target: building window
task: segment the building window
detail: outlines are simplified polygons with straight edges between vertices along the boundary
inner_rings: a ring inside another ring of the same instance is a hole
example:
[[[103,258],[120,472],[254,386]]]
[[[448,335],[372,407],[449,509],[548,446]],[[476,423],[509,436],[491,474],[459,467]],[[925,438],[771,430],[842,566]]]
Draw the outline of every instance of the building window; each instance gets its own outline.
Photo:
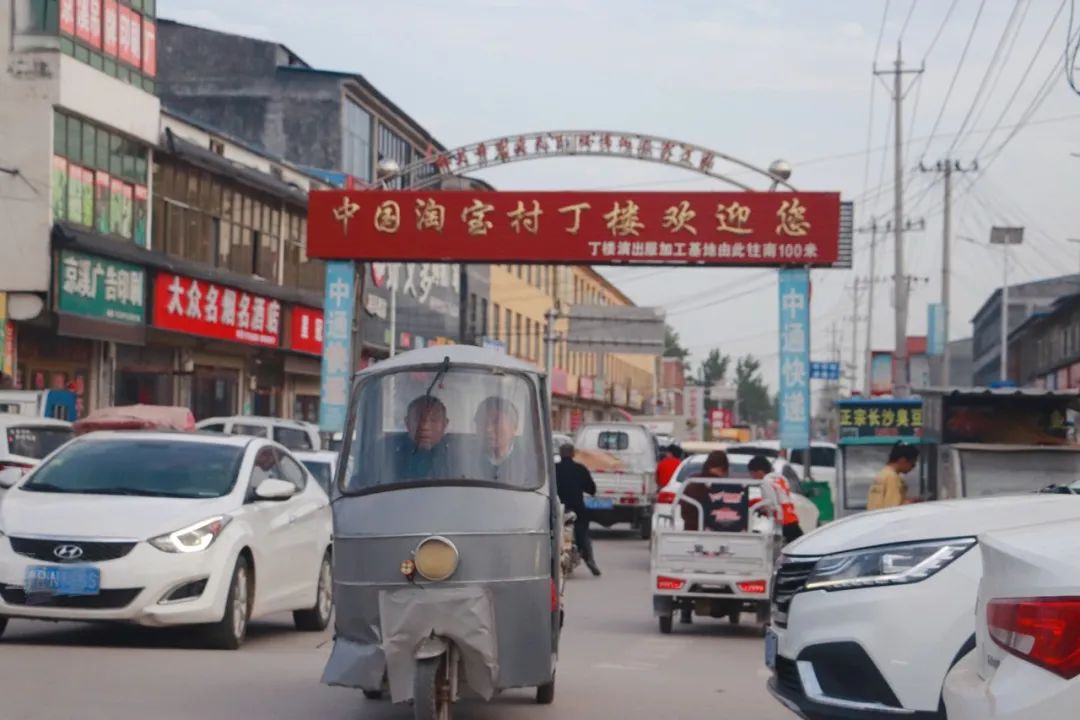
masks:
[[[360,106],[351,100],[347,100],[345,104],[344,136],[343,149],[343,171],[361,180],[369,183],[372,179],[372,155],[371,148],[372,118],[370,114]]]
[[[521,314],[515,314],[514,350],[513,354],[521,357],[523,349],[522,318]]]
[[[378,138],[378,153],[380,158],[384,160],[395,160],[403,170],[412,160],[412,149],[408,142],[384,125],[380,124]],[[400,189],[405,186],[407,178],[399,177],[390,183],[390,187]]]
[[[492,309],[490,334],[494,339],[499,339],[500,335],[500,306],[496,303],[492,303]]]
[[[88,121],[54,112],[54,152],[51,176],[54,220],[63,220],[95,230],[104,235],[114,235],[146,248],[148,240],[148,147]]]
[[[488,335],[488,300],[485,298],[480,298],[480,308],[479,331],[481,335]]]

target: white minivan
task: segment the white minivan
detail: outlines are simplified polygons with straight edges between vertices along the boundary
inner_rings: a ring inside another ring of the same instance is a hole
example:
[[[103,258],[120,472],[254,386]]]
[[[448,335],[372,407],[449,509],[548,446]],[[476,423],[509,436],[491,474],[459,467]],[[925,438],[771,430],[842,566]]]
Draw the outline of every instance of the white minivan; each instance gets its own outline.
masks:
[[[256,416],[230,416],[204,419],[195,424],[199,431],[236,435],[243,435],[270,439],[293,451],[312,451],[321,449],[321,440],[317,426],[304,422],[280,418]]]

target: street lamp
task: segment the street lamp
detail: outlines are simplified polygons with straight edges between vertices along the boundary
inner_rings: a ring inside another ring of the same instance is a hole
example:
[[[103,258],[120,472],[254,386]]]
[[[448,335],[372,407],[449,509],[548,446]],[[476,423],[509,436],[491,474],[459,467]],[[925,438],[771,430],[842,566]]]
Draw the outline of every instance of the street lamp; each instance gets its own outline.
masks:
[[[775,191],[781,182],[785,182],[790,179],[792,172],[792,166],[786,161],[782,159],[777,159],[772,162],[767,170],[774,179],[769,191]]]

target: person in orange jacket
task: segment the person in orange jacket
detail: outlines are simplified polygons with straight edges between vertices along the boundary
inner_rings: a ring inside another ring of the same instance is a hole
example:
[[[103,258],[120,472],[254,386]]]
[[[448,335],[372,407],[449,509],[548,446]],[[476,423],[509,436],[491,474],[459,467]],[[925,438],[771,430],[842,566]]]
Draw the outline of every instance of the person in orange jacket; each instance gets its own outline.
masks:
[[[773,473],[773,467],[769,458],[759,455],[752,458],[748,465],[748,469],[753,479],[766,481],[762,486],[763,501],[754,508],[756,512],[773,512],[773,517],[782,523],[782,533],[786,543],[792,542],[803,535],[788,483],[781,475]]]

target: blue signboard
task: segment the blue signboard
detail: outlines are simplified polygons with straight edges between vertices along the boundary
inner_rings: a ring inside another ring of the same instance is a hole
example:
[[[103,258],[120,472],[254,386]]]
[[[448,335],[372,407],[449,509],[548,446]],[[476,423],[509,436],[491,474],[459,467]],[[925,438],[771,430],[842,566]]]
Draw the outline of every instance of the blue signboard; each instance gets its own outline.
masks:
[[[321,397],[319,418],[320,430],[327,432],[340,432],[344,430],[348,407],[350,379],[352,368],[352,329],[355,300],[355,274],[353,262],[326,262],[325,279],[323,353],[321,369]]]
[[[810,401],[809,344],[810,332],[809,295],[809,271],[805,269],[781,269],[779,274],[780,344],[779,438],[781,447],[787,449],[808,448],[810,443]]]
[[[835,361],[827,362],[812,361],[810,364],[810,379],[827,380],[840,380],[840,363]]]
[[[944,311],[944,305],[941,303],[929,303],[928,310],[927,354],[933,356],[939,356],[944,354],[945,336]]]

